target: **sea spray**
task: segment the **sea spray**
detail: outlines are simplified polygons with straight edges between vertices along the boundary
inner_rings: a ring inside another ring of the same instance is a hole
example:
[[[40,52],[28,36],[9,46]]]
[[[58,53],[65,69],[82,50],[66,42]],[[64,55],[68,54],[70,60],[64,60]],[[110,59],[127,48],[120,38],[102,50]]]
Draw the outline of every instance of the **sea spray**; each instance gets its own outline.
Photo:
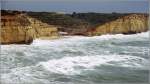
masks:
[[[143,53],[143,50],[149,49],[149,41],[148,32],[144,32],[146,33],[142,33],[130,35],[116,34],[118,35],[106,35],[90,37],[78,36],[68,36],[60,39],[50,40],[44,40],[38,39],[34,40],[31,45],[2,45],[1,48],[1,60],[0,58],[1,64],[1,83],[8,84],[12,83],[36,84],[59,84],[63,83],[74,84],[80,84],[78,83],[86,84],[90,83],[95,84],[98,82],[111,82],[109,83],[116,82],[147,82],[148,78],[149,68],[148,70],[149,63],[149,59],[148,61],[149,56],[147,52]]]

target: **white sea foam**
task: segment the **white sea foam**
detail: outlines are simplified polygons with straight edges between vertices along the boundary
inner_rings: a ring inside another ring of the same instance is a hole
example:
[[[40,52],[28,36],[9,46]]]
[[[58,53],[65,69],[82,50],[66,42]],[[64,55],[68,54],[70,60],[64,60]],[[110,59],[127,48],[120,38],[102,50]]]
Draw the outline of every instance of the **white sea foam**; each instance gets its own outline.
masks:
[[[61,74],[70,75],[74,75],[81,74],[82,71],[87,70],[94,70],[96,66],[106,65],[118,67],[139,68],[144,68],[145,66],[143,65],[148,64],[149,64],[148,61],[143,58],[139,57],[124,55],[101,55],[97,56],[83,56],[69,57],[65,57],[60,59],[56,59],[50,60],[46,62],[41,62],[34,66],[29,66],[18,68],[16,68],[12,69],[10,73],[3,74],[1,75],[2,83],[8,84],[13,83],[30,83],[39,84],[41,82],[45,84],[51,82],[46,79],[39,79],[42,77],[46,77],[45,74],[45,73],[47,73],[42,71],[48,70],[49,72]],[[38,66],[41,70],[36,70],[36,69]],[[51,80],[54,80],[56,78],[51,78]],[[42,70],[43,68],[45,70]]]
[[[50,60],[47,62],[41,62],[40,65],[45,66],[43,67],[51,72],[57,73],[61,74],[59,73],[70,75],[74,74],[78,74],[82,71],[88,69],[88,70],[93,69],[95,68],[93,67],[104,65],[108,65],[124,67],[129,67],[133,68],[131,67],[142,68],[146,66],[143,66],[149,62],[143,58],[139,57],[123,55],[103,55],[99,56],[83,56],[69,57],[65,57],[60,59],[56,59]],[[78,67],[80,68],[77,68]]]
[[[44,77],[46,72],[44,72],[45,70],[50,72],[51,73],[64,74],[66,75],[83,74],[81,73],[87,70],[98,70],[95,68],[103,66],[102,65],[117,67],[122,67],[130,69],[136,69],[140,70],[141,69],[148,70],[149,63],[148,59],[146,59],[143,57],[136,54],[141,53],[142,53],[141,48],[142,47],[136,46],[122,46],[110,45],[109,47],[109,42],[113,40],[116,44],[118,42],[122,43],[130,41],[145,41],[145,39],[148,39],[149,32],[145,32],[143,33],[136,34],[130,35],[117,34],[115,35],[106,35],[89,37],[79,36],[68,36],[60,39],[52,40],[44,40],[38,39],[34,40],[32,44],[30,45],[2,45],[1,47],[2,51],[1,55],[1,60],[2,68],[5,73],[1,73],[2,83],[5,82],[8,84],[13,83],[11,82],[17,83],[16,81],[20,81],[19,83],[32,83],[37,84],[37,82],[41,82],[47,84],[49,83],[49,80],[43,79],[42,77]],[[120,51],[122,53],[120,49],[124,50],[125,54],[129,52],[129,54],[123,55],[119,55]],[[26,61],[29,62],[33,62],[36,64],[35,65],[31,63],[31,65],[26,65]],[[77,51],[78,54],[78,50],[84,54],[80,55],[76,54]],[[131,56],[131,52],[136,52],[135,56]],[[48,61],[38,60],[42,58],[50,61]],[[87,46],[90,45],[90,51],[88,51]],[[116,54],[112,53],[115,49],[119,51],[115,51]],[[37,70],[37,66],[41,68],[41,70]],[[97,44],[98,42],[98,46],[92,45],[90,44]],[[7,69],[11,72],[6,73]],[[51,79],[55,79],[55,75],[54,77],[50,78]],[[109,52],[107,53],[102,53],[105,51]],[[146,47],[144,46],[140,45],[144,48]],[[75,52],[75,54],[72,54],[72,52]],[[41,78],[38,79],[38,77],[41,77]],[[125,49],[129,49],[129,51],[127,50]],[[87,41],[88,45],[86,43]],[[103,45],[103,47],[100,46]],[[70,52],[65,52],[68,51]],[[65,54],[67,53],[68,55]]]
[[[95,40],[106,41],[104,40],[108,41],[106,40],[117,39],[115,40],[119,39],[118,40],[128,41],[132,40],[131,41],[135,40],[139,40],[142,39],[143,41],[143,38],[147,38],[148,40],[149,36],[149,32],[142,32],[144,33],[140,33],[129,35],[125,35],[121,34],[111,35],[107,34],[109,35],[95,36],[91,37],[77,36],[66,36],[63,38],[55,40],[45,40],[37,39],[33,41],[32,45],[41,46],[46,45],[57,46],[67,44],[67,45],[72,44],[76,44],[78,41],[79,45],[81,43],[85,43],[87,41],[91,40]]]

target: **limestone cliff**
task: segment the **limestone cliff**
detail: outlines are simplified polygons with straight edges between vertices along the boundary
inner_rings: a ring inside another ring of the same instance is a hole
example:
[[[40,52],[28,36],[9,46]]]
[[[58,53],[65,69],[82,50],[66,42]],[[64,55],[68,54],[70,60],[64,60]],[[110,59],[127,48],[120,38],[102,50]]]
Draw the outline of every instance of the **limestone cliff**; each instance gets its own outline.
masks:
[[[111,34],[120,34],[118,33],[126,34],[130,34],[144,32],[148,30],[148,15],[142,14],[129,14],[131,15],[126,15],[128,16],[121,17],[115,20],[104,24],[96,27],[92,29],[88,30],[88,35],[92,36],[95,35]]]
[[[1,34],[0,38],[1,44],[11,44],[15,43],[20,44],[28,44],[32,42],[33,40],[33,39],[41,37],[45,37],[54,38],[58,37],[58,34],[57,27],[43,23],[40,21],[30,17],[24,14],[5,14],[7,15],[2,15],[1,18],[1,30],[0,28]]]
[[[23,43],[23,44],[26,43],[26,44],[30,43],[36,38],[46,37],[51,38],[56,38],[60,35],[58,35],[58,31],[67,33],[67,35],[82,35],[91,36],[107,34],[131,34],[135,33],[144,32],[148,30],[148,17],[150,17],[146,14],[115,14],[117,13],[113,14],[93,13],[89,13],[69,14],[62,14],[43,12],[30,12],[10,11],[6,10],[8,11],[3,10],[5,11],[2,11],[1,22],[1,30],[0,28],[1,33],[0,40],[2,44]]]

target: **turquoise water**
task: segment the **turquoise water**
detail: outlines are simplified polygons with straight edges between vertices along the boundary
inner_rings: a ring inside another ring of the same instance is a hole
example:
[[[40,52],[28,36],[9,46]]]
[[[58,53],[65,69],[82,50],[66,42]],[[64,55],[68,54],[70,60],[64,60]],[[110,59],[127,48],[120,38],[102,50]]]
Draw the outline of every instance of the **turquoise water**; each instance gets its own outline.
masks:
[[[139,83],[148,82],[149,77],[149,56],[148,52],[150,43],[149,42],[148,32],[138,34],[130,35],[124,35],[120,34],[114,35],[107,35],[90,37],[76,36],[67,36],[63,38],[55,40],[42,40],[38,39],[34,40],[31,45],[1,45],[1,68],[0,72],[1,76],[1,84],[89,84],[112,83],[134,83],[138,82]]]

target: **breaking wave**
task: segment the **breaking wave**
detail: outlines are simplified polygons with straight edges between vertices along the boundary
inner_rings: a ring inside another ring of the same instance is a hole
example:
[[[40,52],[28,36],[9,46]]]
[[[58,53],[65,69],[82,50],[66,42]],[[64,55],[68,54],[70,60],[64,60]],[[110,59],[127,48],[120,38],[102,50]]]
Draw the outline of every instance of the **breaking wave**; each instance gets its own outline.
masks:
[[[59,39],[51,40],[44,40],[38,39],[34,40],[31,45],[1,45],[1,72],[0,70],[1,77],[1,83],[4,84],[16,83],[23,84],[78,84],[82,83],[83,84],[96,84],[97,81],[102,82],[110,82],[117,81],[121,82],[125,81],[132,82],[144,82],[148,81],[148,76],[149,70],[148,66],[150,65],[149,60],[149,32],[142,33],[129,35],[118,34],[114,35],[106,35],[89,37],[79,36],[65,36]]]
[[[133,56],[121,55],[123,56],[119,55],[105,55],[101,56],[87,56],[79,57],[81,56],[71,57],[65,57],[61,59],[55,60],[57,59],[51,60],[50,60],[47,62],[41,62],[40,64],[46,69],[50,71],[55,73],[59,73],[69,75],[76,74],[80,74],[80,71],[85,70],[90,70],[94,69],[94,67],[102,65],[112,65],[118,67],[118,66],[122,67],[139,68],[148,68],[148,60],[147,60],[143,58]]]

